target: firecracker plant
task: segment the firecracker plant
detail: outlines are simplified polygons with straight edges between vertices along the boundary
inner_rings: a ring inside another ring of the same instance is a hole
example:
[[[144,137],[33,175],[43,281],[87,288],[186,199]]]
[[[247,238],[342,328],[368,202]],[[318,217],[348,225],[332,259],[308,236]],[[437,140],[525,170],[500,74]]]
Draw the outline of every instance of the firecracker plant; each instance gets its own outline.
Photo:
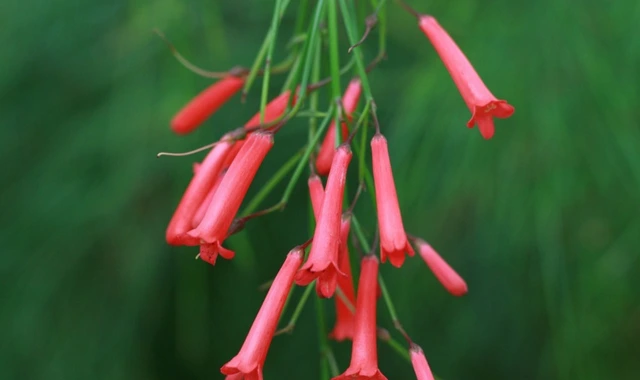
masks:
[[[493,96],[456,43],[433,16],[420,14],[400,0],[394,9],[383,0],[371,0],[369,16],[360,18],[353,0],[275,0],[271,24],[255,60],[250,68],[235,67],[225,72],[212,72],[196,67],[179,54],[159,31],[179,61],[196,73],[217,80],[192,99],[171,120],[171,129],[181,136],[193,131],[238,93],[244,98],[257,82],[261,82],[259,111],[241,127],[228,130],[221,139],[195,151],[175,155],[184,155],[209,150],[203,160],[193,165],[193,176],[168,225],[165,241],[174,246],[191,246],[198,249],[197,258],[213,266],[220,257],[229,260],[243,252],[233,252],[224,241],[252,219],[272,212],[283,211],[296,184],[306,176],[315,225],[312,236],[300,236],[300,245],[292,248],[272,282],[245,340],[235,357],[219,365],[227,380],[263,380],[263,367],[272,340],[279,332],[290,332],[314,288],[318,297],[335,299],[335,327],[329,332],[321,331],[327,338],[338,341],[350,340],[352,344],[350,366],[339,370],[327,339],[321,339],[323,379],[387,379],[378,366],[377,341],[386,342],[411,363],[418,380],[434,379],[423,351],[402,327],[383,279],[378,270],[382,263],[398,267],[417,252],[448,292],[457,297],[467,293],[467,284],[427,242],[406,232],[401,213],[389,155],[388,144],[377,116],[378,109],[368,75],[386,56],[386,12],[402,8],[417,20],[417,25],[433,46],[472,114],[467,126],[472,129],[477,123],[482,138],[489,139],[494,135],[494,117],[507,118],[515,111],[510,104]],[[308,117],[308,140],[300,152],[282,167],[251,201],[245,203],[245,197],[258,170],[272,170],[261,167],[263,160],[276,145],[276,134],[294,118]],[[368,240],[352,207],[363,189],[372,199],[378,215],[374,242]],[[272,62],[283,14],[297,7],[295,32],[288,47],[290,56],[281,65]],[[381,296],[395,328],[407,343],[405,347],[392,337],[388,329],[376,323],[377,301]],[[360,48],[374,28],[378,29],[378,55],[370,62],[365,62]],[[304,289],[287,325],[278,330],[278,324],[286,310],[290,293],[299,287]],[[279,203],[269,206],[263,202],[276,185],[288,177],[289,181]],[[345,197],[348,169],[358,171],[357,193],[351,200]],[[285,85],[277,96],[268,101],[271,75],[286,75]],[[318,88],[330,87],[329,109],[319,109]],[[354,253],[360,265],[358,278],[353,278],[350,258]],[[351,48],[341,53],[338,45],[343,30]],[[371,168],[366,165],[366,142],[370,139]],[[323,69],[331,74],[325,78],[319,77]],[[322,57],[328,57],[328,68],[323,66]]]

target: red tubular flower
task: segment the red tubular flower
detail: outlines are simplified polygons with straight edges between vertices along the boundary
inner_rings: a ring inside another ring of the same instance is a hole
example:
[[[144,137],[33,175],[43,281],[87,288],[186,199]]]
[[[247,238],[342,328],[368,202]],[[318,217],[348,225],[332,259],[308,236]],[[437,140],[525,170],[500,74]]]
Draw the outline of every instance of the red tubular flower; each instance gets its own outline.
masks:
[[[339,255],[339,270],[343,272],[347,276],[338,276],[338,286],[351,305],[350,307],[341,297],[335,297],[336,317],[336,323],[329,337],[337,341],[342,341],[346,339],[353,339],[354,319],[354,311],[350,308],[355,306],[356,300],[348,249],[348,240],[351,217],[346,214],[342,216],[340,236],[341,245]]]
[[[223,168],[211,189],[209,191],[206,197],[198,208],[192,219],[192,229],[198,226],[204,217],[214,195],[226,171],[227,170]]]
[[[421,239],[416,239],[416,242],[420,255],[431,270],[448,292],[455,296],[461,296],[467,293],[468,289],[465,281],[458,274],[428,243]]]
[[[324,198],[324,190],[322,182],[319,176],[313,174],[308,180],[308,184],[312,206],[312,207],[317,224],[319,218]]]
[[[494,133],[494,126],[493,117],[506,118],[513,114],[515,109],[504,100],[499,100],[489,91],[467,58],[450,36],[432,16],[420,16],[420,28],[430,40],[453,79],[472,115],[467,125],[470,129],[477,123],[484,139],[490,139]]]
[[[224,141],[224,137],[209,153],[203,161],[197,168],[197,172],[193,177],[186,190],[176,210],[173,215],[166,231],[166,241],[172,245],[198,245],[199,241],[191,237],[186,233],[192,229],[192,219],[199,207],[206,198],[209,191],[211,189],[219,175],[223,162],[227,154],[233,145],[234,142]]]
[[[221,243],[226,237],[229,229],[252,181],[259,167],[274,143],[273,134],[266,132],[259,131],[250,135],[235,159],[224,176],[215,193],[204,217],[199,225],[187,234],[201,241],[200,257],[214,266],[218,253],[227,259],[234,257],[234,252],[222,247]]]
[[[319,297],[330,298],[336,290],[338,276],[346,276],[338,268],[338,256],[340,244],[340,225],[342,205],[347,171],[352,155],[350,147],[343,143],[338,149],[333,161],[332,168],[327,181],[324,199],[315,230],[313,240],[308,259],[296,275],[296,283],[305,286],[317,278],[316,289]]]
[[[431,371],[423,351],[418,345],[412,344],[410,350],[410,354],[412,363],[417,380],[434,380],[434,377]]]
[[[181,135],[190,133],[198,127],[203,122],[214,113],[236,93],[241,89],[244,84],[244,78],[229,75],[215,83],[203,91],[194,98],[176,114],[171,123],[171,127],[174,132]]]
[[[414,256],[414,251],[407,239],[403,224],[391,167],[388,150],[387,141],[383,135],[377,133],[371,141],[373,173],[376,195],[377,210],[380,238],[381,256],[381,260],[384,264],[388,258],[392,265],[396,267],[401,267],[405,259],[404,253],[407,252],[410,256]]]
[[[335,151],[336,131],[335,120],[329,126],[324,139],[321,145],[316,161],[316,169],[320,175],[326,175],[329,173]],[[348,117],[355,111],[361,94],[361,82],[357,79],[353,79],[346,89],[342,99],[342,105]],[[341,123],[342,141],[346,140],[348,136],[348,128],[346,123]]]
[[[378,370],[377,349],[376,302],[376,296],[378,269],[378,259],[374,256],[365,256],[361,262],[361,271],[358,288],[355,321],[355,327],[353,338],[351,362],[349,368],[341,375],[333,378],[333,380],[345,380],[354,379],[363,380],[367,379],[386,380],[386,377]]]
[[[244,342],[238,354],[221,368],[221,372],[226,375],[243,374],[245,380],[263,380],[262,370],[267,353],[274,334],[288,294],[293,284],[294,276],[303,259],[303,248],[296,246],[288,255],[284,263],[275,278]]]

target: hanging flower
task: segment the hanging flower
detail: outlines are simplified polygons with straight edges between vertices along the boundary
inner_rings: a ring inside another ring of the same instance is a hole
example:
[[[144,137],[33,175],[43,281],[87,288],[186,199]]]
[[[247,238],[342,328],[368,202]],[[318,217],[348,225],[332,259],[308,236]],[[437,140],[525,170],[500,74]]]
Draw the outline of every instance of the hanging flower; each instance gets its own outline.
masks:
[[[203,91],[194,98],[177,113],[171,122],[171,127],[174,132],[178,134],[187,134],[193,131],[214,113],[236,93],[241,89],[244,84],[244,78],[228,75],[212,85]]]
[[[414,256],[414,251],[407,239],[403,224],[391,167],[388,150],[387,141],[383,135],[377,133],[373,138],[371,142],[373,172],[376,196],[377,211],[380,237],[381,260],[384,264],[388,258],[391,264],[397,267],[401,267],[405,259],[405,251],[409,256]]]
[[[434,380],[434,377],[431,371],[423,351],[421,347],[415,344],[412,344],[410,350],[411,361],[417,378],[417,380]]]
[[[338,276],[338,287],[349,304],[339,296],[335,296],[336,323],[333,329],[329,335],[329,337],[338,341],[349,339],[353,339],[354,319],[354,309],[356,300],[348,248],[348,240],[351,218],[349,214],[343,214],[341,224],[340,241],[341,243],[339,255],[339,270],[347,276]]]
[[[296,246],[289,254],[270,287],[266,297],[238,354],[221,368],[221,372],[226,375],[243,374],[246,380],[263,380],[262,370],[267,353],[288,295],[293,283],[294,276],[303,260],[303,248]]]
[[[363,380],[367,379],[386,380],[386,377],[378,370],[377,347],[376,304],[377,279],[378,275],[378,259],[374,256],[365,256],[361,262],[361,269],[356,302],[355,327],[353,337],[351,362],[349,368],[341,375],[333,378],[333,380],[345,380],[354,379]]]
[[[322,208],[318,219],[308,259],[296,275],[296,284],[305,286],[317,278],[316,289],[319,296],[326,298],[331,297],[336,289],[338,276],[345,276],[338,268],[338,258],[340,243],[341,212],[347,171],[352,155],[350,147],[343,143],[338,149],[334,157],[331,171],[327,180]]]
[[[233,141],[226,141],[224,136],[217,145],[213,147],[201,164],[197,166],[197,172],[193,177],[186,190],[166,230],[166,241],[172,245],[199,245],[199,240],[192,237],[187,234],[192,228],[192,220],[199,207],[205,200],[211,188],[213,187],[222,167],[225,158],[233,145]]]
[[[420,255],[443,286],[454,296],[461,296],[467,293],[468,288],[466,282],[458,274],[428,243],[421,239],[416,239],[415,241]]]
[[[225,174],[214,195],[204,217],[199,225],[187,234],[201,241],[200,257],[214,266],[218,253],[227,259],[231,259],[235,253],[221,246],[246,194],[251,183],[259,167],[274,143],[273,133],[258,131],[248,137],[242,149]]]
[[[515,109],[504,100],[499,100],[489,91],[467,58],[450,36],[432,16],[425,15],[420,17],[420,27],[433,45],[453,79],[472,115],[467,125],[470,129],[477,123],[483,137],[489,140],[494,134],[494,126],[493,117],[506,118],[513,114]]]
[[[336,131],[335,120],[329,126],[324,139],[321,145],[316,161],[316,169],[320,175],[326,175],[330,172],[331,165],[335,151],[336,135]],[[342,106],[346,114],[349,119],[357,107],[361,92],[361,84],[359,79],[353,79],[349,84],[342,98]],[[341,123],[342,141],[346,140],[348,136],[348,128],[346,123]]]

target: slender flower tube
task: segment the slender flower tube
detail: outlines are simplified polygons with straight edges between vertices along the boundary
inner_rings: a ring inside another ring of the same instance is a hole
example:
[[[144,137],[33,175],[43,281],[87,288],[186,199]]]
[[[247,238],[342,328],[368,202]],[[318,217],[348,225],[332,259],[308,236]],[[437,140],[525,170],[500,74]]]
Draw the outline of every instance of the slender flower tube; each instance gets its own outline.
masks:
[[[417,380],[434,380],[434,377],[431,371],[423,351],[418,345],[412,344],[410,350],[410,354],[411,360]]]
[[[289,292],[293,284],[294,275],[302,262],[304,249],[299,246],[290,251],[283,265],[276,276],[246,338],[238,354],[221,368],[221,372],[226,375],[243,374],[245,380],[263,380],[262,370],[266,356]]]
[[[235,256],[233,251],[223,248],[221,244],[226,237],[229,229],[236,215],[252,181],[259,167],[274,143],[273,136],[270,132],[259,131],[251,134],[224,176],[215,193],[204,217],[199,225],[187,234],[201,241],[200,257],[214,266],[218,253],[228,260]]]
[[[316,291],[320,297],[329,298],[334,294],[337,284],[338,276],[346,276],[339,270],[338,259],[340,239],[341,212],[347,171],[352,155],[349,145],[343,143],[338,149],[334,157],[331,171],[326,184],[324,199],[315,230],[313,240],[308,259],[296,275],[296,284],[305,286],[317,278]]]
[[[371,142],[373,172],[376,195],[377,210],[380,238],[381,260],[384,264],[388,258],[391,264],[396,267],[401,267],[405,259],[405,251],[410,256],[414,256],[414,251],[407,239],[403,224],[399,205],[388,151],[387,140],[383,135],[376,133]]]
[[[336,319],[336,323],[333,329],[329,335],[330,338],[338,341],[342,341],[348,339],[353,339],[354,319],[354,313],[352,308],[355,307],[356,300],[348,249],[348,239],[351,219],[349,214],[343,214],[341,222],[340,243],[341,243],[339,257],[339,270],[345,273],[346,277],[338,276],[338,286],[341,291],[350,304],[349,306],[341,297],[335,297]]]
[[[508,118],[514,113],[515,109],[504,100],[496,99],[483,82],[467,58],[450,36],[432,16],[424,15],[419,18],[420,28],[429,39],[445,65],[473,116],[466,125],[471,129],[477,122],[482,136],[486,139],[490,139],[494,134],[494,124],[493,117]]]
[[[440,282],[448,292],[455,296],[461,296],[466,294],[468,290],[467,284],[458,274],[428,243],[421,239],[416,239],[415,241],[420,255]]]
[[[209,191],[206,197],[200,205],[197,210],[192,219],[192,228],[196,228],[200,223],[204,217],[214,195],[226,172],[226,169],[223,168],[211,189]]]
[[[219,175],[224,160],[227,154],[233,146],[233,142],[224,140],[224,136],[219,143],[211,150],[201,164],[197,166],[197,172],[193,177],[186,190],[176,210],[173,215],[166,231],[166,241],[172,245],[199,245],[199,240],[189,236],[187,233],[192,227],[192,219],[199,207],[206,198],[209,191],[211,189]]]
[[[203,91],[194,98],[176,114],[171,123],[171,127],[174,132],[182,135],[187,134],[193,131],[214,113],[236,93],[244,86],[244,78],[229,75],[223,78]]]
[[[321,145],[316,161],[316,169],[320,175],[326,175],[329,173],[335,152],[336,134],[335,120],[329,126],[324,139]],[[351,118],[351,114],[356,110],[361,93],[361,84],[359,79],[353,79],[349,84],[342,98],[342,105],[347,117]],[[342,141],[346,140],[348,136],[348,128],[346,123],[341,123]]]
[[[365,256],[361,262],[361,271],[358,288],[355,321],[355,326],[353,338],[351,362],[349,368],[341,375],[333,378],[333,380],[345,380],[354,379],[363,380],[367,379],[386,380],[386,377],[382,374],[378,368],[377,351],[376,296],[378,269],[379,264],[378,259],[374,256]]]
[[[323,186],[322,181],[318,175],[312,174],[308,180],[308,184],[312,206],[312,207],[317,224],[319,218],[324,198],[324,190]]]

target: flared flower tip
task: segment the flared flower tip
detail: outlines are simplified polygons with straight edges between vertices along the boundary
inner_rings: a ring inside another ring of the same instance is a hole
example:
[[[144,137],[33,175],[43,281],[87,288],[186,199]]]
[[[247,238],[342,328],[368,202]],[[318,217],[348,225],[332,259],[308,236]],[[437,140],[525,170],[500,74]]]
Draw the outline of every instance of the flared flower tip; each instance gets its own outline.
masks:
[[[234,251],[224,248],[218,241],[213,243],[201,243],[200,247],[199,256],[202,260],[212,265],[215,265],[218,255],[219,255],[228,260],[232,259],[235,255]]]
[[[244,79],[230,75],[215,83],[203,91],[194,98],[177,113],[171,122],[171,127],[174,132],[182,135],[187,134],[193,131],[214,113],[236,93],[241,89],[244,84]]]
[[[468,290],[467,284],[462,278],[430,245],[423,240],[419,239],[415,241],[417,243],[420,255],[431,270],[448,292],[455,296],[461,296],[466,294]]]
[[[412,344],[410,350],[410,354],[411,360],[417,380],[434,380],[434,377],[431,371],[423,351],[418,345]]]
[[[355,368],[350,368],[342,374],[336,377],[332,378],[332,380],[387,380],[387,378],[382,374],[380,370],[376,368],[375,371],[362,370]]]
[[[472,111],[473,113],[471,118],[467,123],[467,128],[473,128],[476,122],[483,138],[488,139],[493,137],[495,130],[493,118],[495,117],[500,118],[508,118],[514,113],[515,108],[503,100],[493,100],[484,105],[474,107]]]

